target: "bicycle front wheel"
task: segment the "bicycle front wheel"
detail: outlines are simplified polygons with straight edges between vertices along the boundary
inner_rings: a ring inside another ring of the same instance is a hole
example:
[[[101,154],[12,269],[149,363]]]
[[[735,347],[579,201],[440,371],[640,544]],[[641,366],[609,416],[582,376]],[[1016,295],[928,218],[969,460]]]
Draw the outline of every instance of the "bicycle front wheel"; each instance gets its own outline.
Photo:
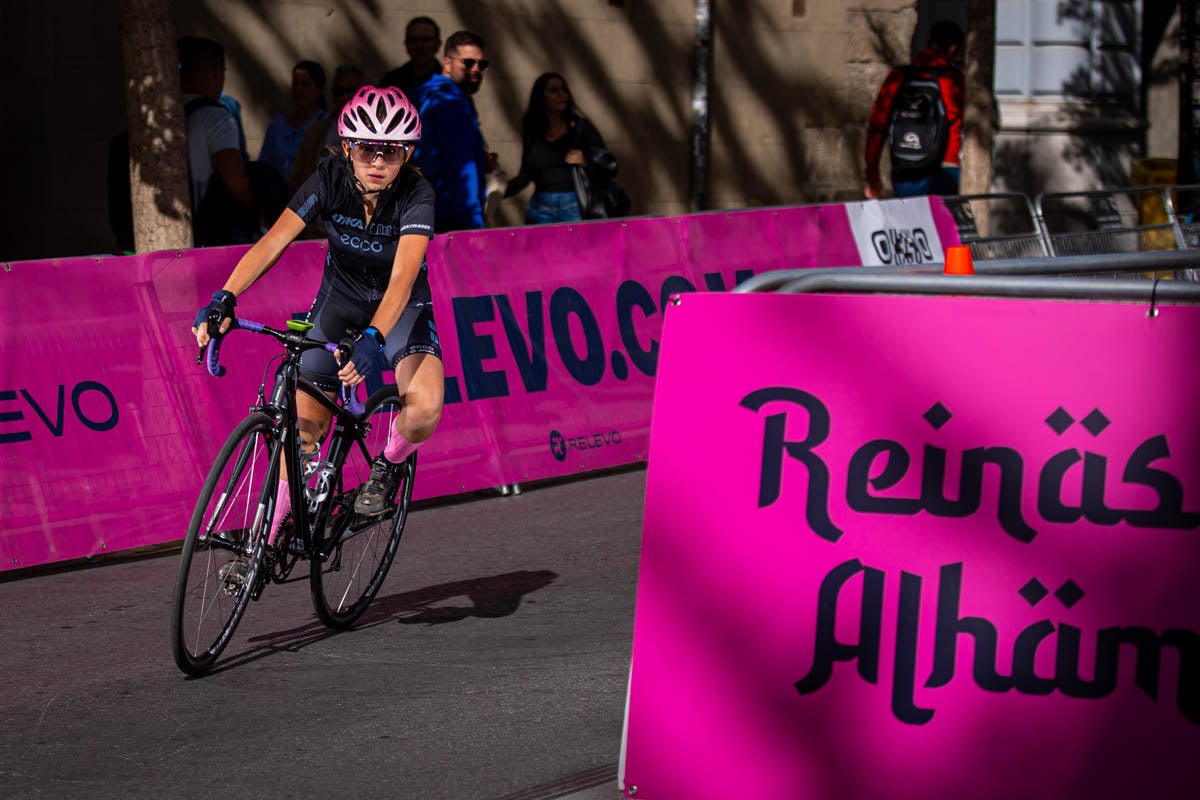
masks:
[[[361,616],[379,591],[394,558],[403,530],[411,499],[416,463],[415,452],[405,463],[394,504],[381,515],[365,517],[354,512],[353,507],[359,490],[370,474],[372,457],[382,453],[388,439],[388,433],[402,407],[394,387],[385,387],[372,395],[365,406],[364,417],[370,419],[372,427],[366,438],[353,444],[339,476],[339,485],[330,514],[326,541],[332,543],[328,560],[313,559],[310,572],[310,586],[315,611],[324,625],[339,629],[347,628]]]
[[[241,422],[233,431],[216,458],[199,496],[184,543],[175,586],[172,617],[172,653],[181,671],[194,676],[207,672],[228,644],[259,581],[265,544],[274,508],[277,482],[276,459],[273,455],[274,426],[270,416],[256,412]]]

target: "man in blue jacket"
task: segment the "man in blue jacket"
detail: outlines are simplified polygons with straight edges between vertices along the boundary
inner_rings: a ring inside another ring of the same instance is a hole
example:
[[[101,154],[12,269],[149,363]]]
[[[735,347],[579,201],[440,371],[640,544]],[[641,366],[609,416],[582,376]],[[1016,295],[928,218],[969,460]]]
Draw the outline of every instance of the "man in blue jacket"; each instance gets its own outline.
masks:
[[[495,157],[487,151],[472,97],[479,89],[490,62],[484,58],[484,40],[470,31],[458,31],[446,41],[441,75],[435,75],[417,89],[411,99],[418,108],[423,128],[422,138],[413,155],[414,162],[433,185],[436,194],[435,227],[436,232],[483,228],[486,193],[485,173],[496,168]]]

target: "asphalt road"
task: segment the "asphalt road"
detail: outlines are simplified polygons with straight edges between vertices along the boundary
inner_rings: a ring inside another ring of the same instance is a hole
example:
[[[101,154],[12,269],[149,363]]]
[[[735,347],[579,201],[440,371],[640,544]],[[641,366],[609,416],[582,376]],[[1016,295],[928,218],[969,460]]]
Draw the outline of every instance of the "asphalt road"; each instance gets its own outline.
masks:
[[[177,553],[0,580],[0,799],[201,797],[528,800],[618,798],[616,779],[630,656],[645,471],[635,470],[531,488],[516,496],[489,496],[414,510],[394,566],[376,602],[354,630],[338,634],[323,628],[312,611],[306,580],[269,588],[251,608],[214,672],[202,679],[186,679],[170,658],[169,619]]]

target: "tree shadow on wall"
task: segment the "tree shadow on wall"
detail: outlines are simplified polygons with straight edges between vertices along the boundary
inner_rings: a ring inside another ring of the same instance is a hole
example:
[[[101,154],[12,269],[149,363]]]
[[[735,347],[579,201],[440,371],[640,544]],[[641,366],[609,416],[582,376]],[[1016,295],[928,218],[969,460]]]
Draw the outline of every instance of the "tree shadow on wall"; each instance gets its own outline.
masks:
[[[1151,52],[1166,36],[1177,35],[1177,28],[1170,27],[1171,8],[1148,8],[1140,26],[1135,4],[1108,3],[1094,4],[1086,0],[1060,0],[1056,8],[1057,22],[1070,28],[1078,41],[1097,41],[1101,46],[1093,48],[1087,63],[1076,66],[1056,91],[1046,93],[1062,100],[1054,109],[1053,129],[1063,132],[1065,142],[1056,156],[1093,188],[1116,188],[1130,185],[1129,160],[1145,152],[1144,110],[1147,88],[1175,80],[1176,62],[1168,62],[1153,68],[1147,55],[1137,60],[1136,51]],[[1031,199],[1041,193],[1063,191],[1069,188],[1058,184],[1054,175],[1039,167],[1034,151],[1037,139],[1027,135],[1019,141],[1005,141],[996,148],[997,177],[1003,177],[1011,190],[1025,192]],[[1134,42],[1138,47],[1128,49],[1115,46],[1120,42]],[[1042,159],[1054,159],[1054,153],[1041,153]],[[1034,120],[1035,128],[1045,124]]]
[[[584,85],[594,107],[583,112],[620,121],[619,129],[601,131],[624,166],[620,178],[634,199],[634,213],[644,213],[647,198],[686,206],[690,190],[694,24],[690,14],[682,26],[678,9],[655,3],[630,3],[622,7],[535,16],[479,0],[448,0],[432,13],[441,21],[452,15],[485,37],[494,65],[483,90],[493,95],[507,131],[519,132],[531,82],[508,80],[503,65],[525,61],[565,75],[577,94]],[[848,98],[843,85],[831,86],[819,75],[800,74],[785,62],[770,63],[756,37],[789,37],[769,10],[757,3],[713,10],[714,57],[710,79],[710,129],[720,136],[719,164],[711,168],[707,197],[740,195],[764,206],[826,197],[858,187],[858,178],[845,179],[860,172],[862,138],[875,87],[859,101]],[[378,0],[334,0],[328,13],[340,15],[350,31],[334,44],[335,63],[358,62],[372,77],[407,60],[401,41],[386,53],[378,44],[377,29],[382,23],[397,28],[421,10],[400,15]],[[252,25],[209,14],[202,19],[210,35],[226,44],[232,69],[270,81],[269,94],[281,101],[287,97],[286,76],[271,71],[263,50],[249,39],[245,31],[279,28],[275,19],[283,6],[256,0],[243,6],[255,18]],[[652,75],[639,92],[630,90],[627,57],[619,65],[587,26],[625,24]],[[908,60],[882,15],[869,23],[873,50],[889,66]],[[751,105],[769,118],[756,137],[735,136],[750,93]],[[312,57],[312,46],[281,38],[275,47],[293,61]],[[786,163],[766,163],[758,156],[764,145],[781,147]],[[806,145],[816,131],[828,131],[826,148],[816,151]],[[501,125],[484,119],[485,131],[495,136]],[[511,176],[518,166],[508,158],[504,165]],[[841,162],[830,166],[831,151]]]

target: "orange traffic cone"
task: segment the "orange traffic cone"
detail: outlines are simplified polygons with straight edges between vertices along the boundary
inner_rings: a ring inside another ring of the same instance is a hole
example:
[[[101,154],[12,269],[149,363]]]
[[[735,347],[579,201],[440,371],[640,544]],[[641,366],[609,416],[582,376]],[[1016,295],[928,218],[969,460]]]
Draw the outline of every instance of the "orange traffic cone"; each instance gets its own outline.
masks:
[[[944,274],[951,275],[974,275],[972,255],[968,245],[952,245],[945,248]]]

